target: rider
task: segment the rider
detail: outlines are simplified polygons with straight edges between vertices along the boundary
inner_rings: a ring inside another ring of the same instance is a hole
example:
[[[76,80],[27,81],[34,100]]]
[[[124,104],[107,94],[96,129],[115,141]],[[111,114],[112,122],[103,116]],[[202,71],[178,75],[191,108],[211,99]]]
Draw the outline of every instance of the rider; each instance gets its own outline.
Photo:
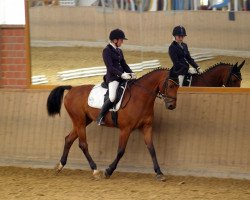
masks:
[[[104,49],[103,52],[103,59],[107,69],[107,73],[104,77],[105,82],[108,83],[109,94],[109,98],[105,101],[103,105],[100,113],[97,119],[98,126],[104,124],[104,118],[106,114],[113,105],[113,101],[114,102],[116,98],[116,94],[119,83],[123,80],[135,79],[136,77],[135,75],[127,64],[124,58],[123,53],[121,49],[118,48],[123,44],[123,40],[127,40],[123,31],[119,29],[115,29],[111,31],[109,36],[110,42]]]
[[[184,37],[187,36],[185,28],[182,26],[176,26],[173,30],[174,41],[172,43],[169,47],[169,54],[171,59],[173,63],[173,66],[171,70],[172,75],[178,77],[179,81],[179,85],[182,86],[183,84],[184,76],[188,74],[189,66],[189,64],[195,68],[199,74],[202,73],[202,70],[190,55],[187,44],[183,42]]]

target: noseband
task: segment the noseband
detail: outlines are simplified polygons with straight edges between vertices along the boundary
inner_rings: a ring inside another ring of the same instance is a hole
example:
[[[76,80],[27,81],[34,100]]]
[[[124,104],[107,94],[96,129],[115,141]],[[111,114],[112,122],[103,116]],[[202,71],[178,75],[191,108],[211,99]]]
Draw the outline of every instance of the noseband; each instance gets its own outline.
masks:
[[[163,85],[163,92],[159,91],[157,97],[164,100],[166,103],[170,103],[174,101],[176,101],[177,98],[175,97],[169,96],[167,93],[168,84],[168,80],[170,81],[174,83],[175,85],[179,85],[177,82],[172,79],[169,78],[169,79],[166,78],[166,79]],[[169,99],[171,100],[168,100]]]

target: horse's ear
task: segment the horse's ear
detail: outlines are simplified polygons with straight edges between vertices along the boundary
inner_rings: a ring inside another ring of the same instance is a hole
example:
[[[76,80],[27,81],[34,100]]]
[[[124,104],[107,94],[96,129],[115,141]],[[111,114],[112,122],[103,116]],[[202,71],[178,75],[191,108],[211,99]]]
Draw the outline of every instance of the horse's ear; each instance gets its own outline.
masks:
[[[245,59],[238,67],[239,70],[241,70],[241,69],[245,63]]]

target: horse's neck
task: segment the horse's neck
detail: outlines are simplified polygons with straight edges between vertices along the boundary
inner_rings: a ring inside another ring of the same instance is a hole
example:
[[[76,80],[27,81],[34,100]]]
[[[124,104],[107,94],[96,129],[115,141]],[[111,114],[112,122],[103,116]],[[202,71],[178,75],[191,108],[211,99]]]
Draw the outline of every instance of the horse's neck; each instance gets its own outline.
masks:
[[[200,75],[196,76],[193,77],[192,86],[196,86],[213,87],[221,87],[223,84],[223,80],[228,72],[229,68],[228,66],[224,66],[222,67],[217,67],[206,72]]]
[[[137,81],[137,85],[138,84],[142,86],[149,92],[152,94],[156,94],[155,95],[154,99],[155,98],[157,94],[160,82],[165,78],[166,78],[164,72],[167,73],[165,70],[161,70],[157,71],[154,71],[144,77],[143,77]]]

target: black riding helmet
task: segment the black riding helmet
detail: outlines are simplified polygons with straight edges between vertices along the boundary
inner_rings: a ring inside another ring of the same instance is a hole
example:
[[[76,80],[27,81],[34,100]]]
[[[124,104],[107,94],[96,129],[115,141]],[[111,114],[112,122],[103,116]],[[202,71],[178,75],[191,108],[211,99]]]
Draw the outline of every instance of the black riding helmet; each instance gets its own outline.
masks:
[[[184,27],[179,25],[179,26],[174,27],[173,31],[172,35],[173,33],[173,36],[187,36],[186,33],[186,31]]]
[[[122,30],[118,29],[115,29],[111,31],[110,34],[109,38],[111,41],[115,39],[122,39],[127,40],[127,38],[125,36],[124,32]]]

